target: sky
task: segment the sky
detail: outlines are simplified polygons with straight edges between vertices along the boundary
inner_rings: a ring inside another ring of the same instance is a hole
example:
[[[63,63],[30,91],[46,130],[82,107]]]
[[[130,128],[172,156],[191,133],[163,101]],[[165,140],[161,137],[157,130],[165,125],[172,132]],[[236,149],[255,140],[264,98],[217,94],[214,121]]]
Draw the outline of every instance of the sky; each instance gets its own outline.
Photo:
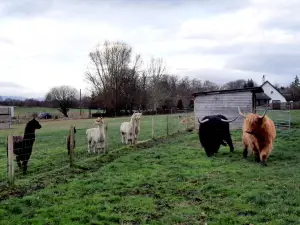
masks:
[[[226,1],[216,0],[82,0],[0,0],[0,96],[8,95],[30,97],[44,97],[46,92],[52,87],[62,85],[69,85],[78,89],[82,89],[83,94],[87,92],[89,85],[84,79],[84,74],[89,64],[89,52],[93,51],[98,44],[102,44],[105,40],[125,42],[133,47],[134,52],[141,55],[146,63],[151,57],[163,58],[167,66],[168,71],[181,77],[187,76],[204,80],[208,80],[220,84],[237,79],[252,79],[261,85],[262,75],[273,84],[288,85],[299,72],[300,60],[300,0],[230,0]]]

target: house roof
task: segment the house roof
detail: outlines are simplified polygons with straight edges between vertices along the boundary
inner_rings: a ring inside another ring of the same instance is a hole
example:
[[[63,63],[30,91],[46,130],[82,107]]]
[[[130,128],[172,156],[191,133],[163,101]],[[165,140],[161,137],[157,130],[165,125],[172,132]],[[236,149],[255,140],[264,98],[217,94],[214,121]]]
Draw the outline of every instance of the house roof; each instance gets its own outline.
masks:
[[[271,98],[267,95],[264,93],[256,93],[256,100],[271,100]]]
[[[259,93],[263,92],[263,91],[262,87],[253,87],[249,88],[235,89],[226,90],[222,90],[212,91],[200,92],[194,93],[191,95],[195,97],[198,96],[206,95],[223,94],[229,93],[246,92]]]
[[[285,98],[280,91],[277,90],[269,81],[265,81],[261,86],[261,87],[265,85],[266,83],[270,84],[270,86],[274,88],[281,96],[285,99]]]

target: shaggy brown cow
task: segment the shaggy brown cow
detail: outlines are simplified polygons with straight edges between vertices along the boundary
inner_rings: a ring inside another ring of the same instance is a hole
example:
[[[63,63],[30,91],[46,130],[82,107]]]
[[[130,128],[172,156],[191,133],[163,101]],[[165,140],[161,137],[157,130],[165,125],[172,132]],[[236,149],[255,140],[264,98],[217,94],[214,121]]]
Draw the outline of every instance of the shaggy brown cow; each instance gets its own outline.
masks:
[[[249,147],[255,155],[255,162],[261,162],[262,166],[267,166],[266,161],[273,149],[273,143],[275,139],[276,135],[276,129],[273,121],[266,115],[267,108],[261,116],[257,114],[251,113],[246,116],[241,112],[239,106],[238,108],[239,114],[244,117],[243,132],[242,136],[244,148],[243,156],[247,159]]]

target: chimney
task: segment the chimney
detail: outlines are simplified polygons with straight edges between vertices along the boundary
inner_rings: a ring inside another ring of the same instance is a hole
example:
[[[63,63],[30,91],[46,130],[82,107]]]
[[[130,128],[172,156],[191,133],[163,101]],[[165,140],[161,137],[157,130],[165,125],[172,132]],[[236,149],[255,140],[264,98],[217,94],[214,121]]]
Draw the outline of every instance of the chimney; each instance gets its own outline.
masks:
[[[265,75],[263,75],[262,78],[262,85],[265,81]]]

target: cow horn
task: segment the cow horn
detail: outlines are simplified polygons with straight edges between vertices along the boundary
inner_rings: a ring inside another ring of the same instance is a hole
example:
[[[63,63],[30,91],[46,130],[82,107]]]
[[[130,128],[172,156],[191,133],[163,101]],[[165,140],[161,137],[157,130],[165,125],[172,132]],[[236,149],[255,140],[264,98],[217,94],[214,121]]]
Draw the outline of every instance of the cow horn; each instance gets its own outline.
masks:
[[[239,114],[245,118],[247,117],[240,111],[240,107],[238,105],[238,108]]]
[[[210,120],[208,119],[207,119],[200,121],[198,118],[198,122],[202,124],[208,121]]]
[[[264,118],[264,117],[266,114],[268,110],[269,109],[266,109],[263,114],[264,115],[259,116],[260,118]]]
[[[230,123],[236,120],[238,117],[235,118],[231,120],[229,120],[221,119],[221,121]]]

